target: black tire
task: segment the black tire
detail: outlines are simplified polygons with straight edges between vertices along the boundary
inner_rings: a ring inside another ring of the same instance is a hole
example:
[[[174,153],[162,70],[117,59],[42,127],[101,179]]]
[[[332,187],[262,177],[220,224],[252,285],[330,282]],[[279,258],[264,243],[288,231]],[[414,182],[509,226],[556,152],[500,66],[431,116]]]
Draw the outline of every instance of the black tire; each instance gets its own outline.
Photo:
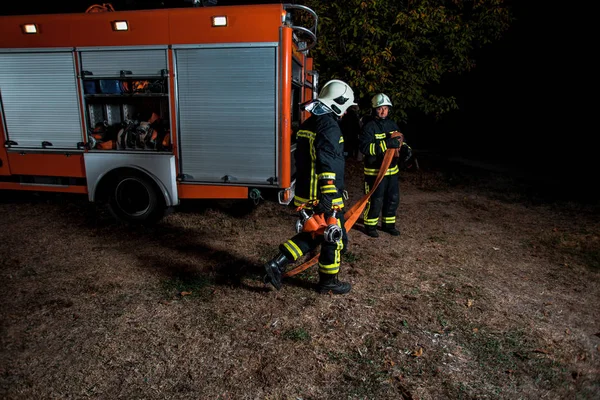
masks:
[[[128,172],[119,174],[110,189],[108,205],[111,212],[118,219],[124,222],[138,224],[142,223],[147,224],[155,223],[163,217],[166,208],[164,199],[157,186],[150,178],[141,173]]]

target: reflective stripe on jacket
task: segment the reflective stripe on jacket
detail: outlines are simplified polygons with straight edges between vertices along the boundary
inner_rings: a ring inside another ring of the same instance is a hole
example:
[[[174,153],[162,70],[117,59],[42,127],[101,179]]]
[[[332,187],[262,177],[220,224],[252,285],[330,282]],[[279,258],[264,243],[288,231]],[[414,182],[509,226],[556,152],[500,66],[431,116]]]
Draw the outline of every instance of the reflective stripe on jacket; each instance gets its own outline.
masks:
[[[344,172],[345,160],[343,152],[343,139],[341,130],[336,116],[332,113],[322,115],[313,115],[304,122],[296,134],[297,146],[295,153],[296,173],[296,184],[294,202],[296,206],[303,204],[310,200],[319,200],[323,196],[328,196],[334,206],[344,207],[342,195],[344,184]]]
[[[381,166],[387,148],[385,140],[391,136],[392,132],[399,131],[398,125],[393,121],[387,118],[383,119],[373,117],[364,124],[361,135],[359,139],[359,148],[364,157],[364,175],[377,175]],[[394,157],[385,175],[393,175],[399,173],[398,162],[398,158]]]

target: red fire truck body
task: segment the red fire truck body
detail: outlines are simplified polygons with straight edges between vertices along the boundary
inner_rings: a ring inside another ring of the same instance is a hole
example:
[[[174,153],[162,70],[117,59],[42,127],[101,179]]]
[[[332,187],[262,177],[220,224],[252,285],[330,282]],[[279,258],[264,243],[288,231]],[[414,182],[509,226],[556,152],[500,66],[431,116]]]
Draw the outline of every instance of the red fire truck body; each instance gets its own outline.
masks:
[[[159,219],[166,208],[178,205],[181,199],[241,199],[260,195],[260,191],[276,190],[283,205],[293,198],[294,178],[292,131],[306,116],[297,105],[313,98],[317,89],[317,80],[308,51],[316,41],[317,15],[303,5],[265,5],[191,8],[70,14],[6,16],[0,18],[0,189],[66,192],[86,194],[91,202],[107,201],[116,216],[124,220],[141,222]],[[293,12],[309,12],[315,21],[312,28],[293,26]]]

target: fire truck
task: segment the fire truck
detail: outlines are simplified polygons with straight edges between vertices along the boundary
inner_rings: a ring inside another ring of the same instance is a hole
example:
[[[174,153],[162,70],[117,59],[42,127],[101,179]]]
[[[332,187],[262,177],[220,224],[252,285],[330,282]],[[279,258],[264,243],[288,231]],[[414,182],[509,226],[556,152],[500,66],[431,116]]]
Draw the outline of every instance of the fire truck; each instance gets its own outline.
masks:
[[[117,11],[105,6],[95,5],[83,13],[6,16],[0,17],[0,190],[18,190],[63,192],[87,195],[89,201],[106,203],[117,218],[129,222],[146,223],[160,220],[166,210],[179,204],[182,199],[259,199],[264,192],[272,192],[279,203],[287,205],[294,195],[295,175],[293,130],[308,116],[298,105],[316,97],[318,80],[309,51],[316,43],[317,14],[306,6],[288,4],[199,7],[128,11]]]

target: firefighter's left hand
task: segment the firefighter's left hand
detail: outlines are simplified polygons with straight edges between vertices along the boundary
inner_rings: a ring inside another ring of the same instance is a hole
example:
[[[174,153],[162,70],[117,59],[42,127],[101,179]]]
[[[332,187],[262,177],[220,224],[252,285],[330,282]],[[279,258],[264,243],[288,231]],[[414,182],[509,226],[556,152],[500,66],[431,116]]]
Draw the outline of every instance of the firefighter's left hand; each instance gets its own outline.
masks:
[[[400,150],[400,156],[404,162],[408,161],[412,156],[412,149],[405,143],[404,142]]]

